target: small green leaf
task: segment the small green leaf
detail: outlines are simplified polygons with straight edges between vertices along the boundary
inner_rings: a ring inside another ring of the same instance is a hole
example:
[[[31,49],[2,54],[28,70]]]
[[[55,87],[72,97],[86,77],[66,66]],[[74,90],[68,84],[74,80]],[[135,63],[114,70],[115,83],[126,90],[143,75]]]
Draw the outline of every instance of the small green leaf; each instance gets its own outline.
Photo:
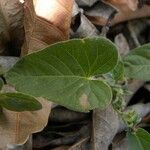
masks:
[[[127,127],[132,128],[138,123],[140,122],[140,118],[136,111],[132,109],[130,109],[128,110],[124,112],[123,111],[122,117],[127,126]]]
[[[93,79],[93,76],[106,73],[112,70],[115,66],[117,62],[118,58],[118,53],[116,48],[114,44],[110,41],[104,38],[98,38],[89,38],[80,40],[78,39],[62,42],[52,45],[39,52],[31,54],[21,59],[7,74],[6,78],[9,82],[15,86],[18,91],[37,97],[43,97],[49,100],[74,110],[83,111],[88,111],[95,108],[99,107],[104,108],[109,104],[112,98],[112,92],[110,86],[105,83],[105,82]]]
[[[20,93],[0,93],[0,106],[12,111],[19,111],[17,112],[26,111],[34,111],[38,110],[42,108],[42,106],[35,98],[28,95],[27,95]]]
[[[127,134],[129,146],[129,150],[149,150],[150,148],[150,134],[145,130],[141,128],[140,128],[134,133],[128,132]]]
[[[113,70],[112,71],[113,78],[117,81],[120,80],[124,80],[125,77],[124,76],[125,73],[124,68],[124,64],[120,59],[117,64]]]
[[[124,58],[125,70],[127,77],[132,78],[143,80],[145,81],[149,81],[150,79],[150,43],[145,45],[144,45],[133,50]]]

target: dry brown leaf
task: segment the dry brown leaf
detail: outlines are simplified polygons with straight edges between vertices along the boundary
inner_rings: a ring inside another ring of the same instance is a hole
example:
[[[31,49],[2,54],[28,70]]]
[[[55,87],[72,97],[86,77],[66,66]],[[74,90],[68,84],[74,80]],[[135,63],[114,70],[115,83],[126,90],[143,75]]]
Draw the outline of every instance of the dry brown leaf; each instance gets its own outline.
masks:
[[[37,15],[43,18],[44,18],[50,22],[56,27],[61,30],[65,37],[68,37],[69,35],[69,31],[71,19],[72,10],[73,4],[73,0],[45,0],[43,4],[43,0],[34,0],[35,4],[35,10]]]
[[[121,12],[117,14],[116,15],[113,21],[112,20],[112,24],[116,24],[124,21],[135,19],[137,18],[148,17],[150,16],[150,6],[146,5],[145,4],[142,8],[138,9],[135,11],[130,10],[125,12]]]
[[[107,21],[110,17],[111,15],[112,17],[112,13],[114,16],[117,12],[116,9],[109,5],[102,2],[103,1],[98,1],[100,2],[97,2],[94,6],[90,8],[85,10],[85,14],[89,19],[89,20],[93,22],[91,23],[96,23],[94,22],[101,24],[99,25],[104,25],[108,22]]]
[[[4,109],[3,108],[3,112],[0,115],[0,149],[5,150],[7,146],[8,142],[10,144],[21,144],[25,143],[28,138],[30,134],[41,131],[46,126],[50,111],[51,105],[51,103],[46,101],[47,100],[40,99],[40,101],[43,107],[41,110],[33,112],[14,112]]]
[[[107,3],[112,6],[118,9],[119,10],[124,11],[128,11],[129,9],[133,11],[134,11],[138,8],[139,0],[102,0],[106,3]]]
[[[60,41],[68,39],[69,35],[69,30],[71,19],[72,8],[73,4],[73,0],[45,0],[44,2],[40,0],[34,0],[34,6],[33,4],[33,0],[25,0],[24,6],[25,18],[24,27],[25,25],[25,34],[26,40],[24,44],[22,53],[25,54],[38,50],[50,44]]]
[[[23,7],[21,3],[17,0],[0,0],[0,54],[7,55],[13,55],[18,56],[20,55],[21,47],[23,43],[24,38],[23,21]]]
[[[109,106],[106,110],[103,110],[97,109],[93,111],[93,141],[92,139],[93,145],[93,150],[100,150],[98,149],[108,150],[108,147],[118,130],[119,125],[119,121],[117,113],[116,113],[112,107],[113,106]]]
[[[100,34],[98,30],[88,19],[79,8],[77,4],[75,3],[74,2],[73,12],[72,25],[71,29],[72,27],[71,34],[72,38],[79,38],[77,37],[83,38],[88,36],[89,37],[96,36]]]
[[[136,2],[139,0],[118,0],[103,0],[106,5],[107,3],[107,6],[106,6],[100,2],[96,5],[100,5],[98,6],[93,6],[97,8],[94,10],[87,10],[87,12],[85,12],[87,16],[90,20],[93,23],[97,25],[106,25],[107,22],[109,17],[111,18],[113,14],[115,9],[119,12],[117,13],[116,13],[114,18],[112,20],[111,25],[117,24],[121,22],[123,22],[128,20],[137,19],[135,18],[149,17],[150,15],[150,7],[149,5],[145,5],[141,8],[138,8],[138,4],[140,3]],[[100,6],[103,5],[105,6]],[[108,8],[109,7],[111,8]],[[99,12],[101,13],[98,13]],[[94,15],[95,14],[97,15]]]

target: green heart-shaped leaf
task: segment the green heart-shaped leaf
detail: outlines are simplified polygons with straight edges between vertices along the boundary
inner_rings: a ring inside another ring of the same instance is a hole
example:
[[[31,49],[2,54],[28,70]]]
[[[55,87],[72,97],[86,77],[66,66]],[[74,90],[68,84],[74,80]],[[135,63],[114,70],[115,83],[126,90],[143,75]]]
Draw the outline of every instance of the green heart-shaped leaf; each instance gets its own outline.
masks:
[[[129,144],[129,150],[149,150],[150,146],[150,134],[145,130],[141,128],[140,128],[134,133],[130,133],[130,131],[127,135]]]
[[[146,81],[149,81],[150,79],[150,44],[145,44],[147,45],[144,45],[133,50],[124,58],[125,66],[125,70],[127,77],[132,78],[138,79]]]
[[[0,93],[0,106],[13,111],[19,111],[17,112],[26,111],[33,111],[38,110],[42,108],[42,106],[34,97],[20,93]]]
[[[108,40],[104,38],[98,38],[89,38],[80,40],[78,39],[62,42],[52,45],[39,52],[31,54],[23,58],[7,73],[6,78],[9,82],[15,86],[18,91],[37,97],[41,97],[41,96],[59,104],[67,107],[74,110],[83,111],[87,111],[93,109],[97,107],[105,108],[110,102],[112,98],[112,94],[111,89],[105,82],[98,80],[94,79],[93,76],[104,74],[110,71],[114,68],[116,64],[118,59],[118,55],[117,50],[113,43]]]

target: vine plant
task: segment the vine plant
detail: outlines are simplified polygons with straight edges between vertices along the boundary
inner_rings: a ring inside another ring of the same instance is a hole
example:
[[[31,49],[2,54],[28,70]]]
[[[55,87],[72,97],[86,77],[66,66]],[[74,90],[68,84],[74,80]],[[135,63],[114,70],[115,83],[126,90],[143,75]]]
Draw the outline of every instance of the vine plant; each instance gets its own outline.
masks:
[[[38,97],[43,97],[60,105],[62,105],[68,108],[76,111],[87,112],[96,108],[105,109],[108,105],[112,104],[114,108],[122,118],[126,124],[128,129],[127,132],[127,136],[129,140],[130,149],[135,150],[145,150],[149,148],[150,144],[150,136],[148,132],[141,128],[137,128],[136,124],[139,123],[140,119],[136,113],[132,110],[125,111],[125,104],[124,95],[127,94],[128,88],[127,90],[128,79],[137,79],[146,81],[150,81],[150,44],[147,44],[133,50],[127,55],[121,59],[116,47],[112,42],[105,38],[99,37],[92,37],[94,38],[77,39],[56,43],[40,51],[28,55],[22,58],[7,72],[1,75],[9,85],[15,86],[16,92],[10,92],[12,93],[1,92],[0,97],[0,106],[13,111],[33,111],[41,109],[41,104],[35,99]],[[5,84],[2,79],[0,81],[1,87]]]

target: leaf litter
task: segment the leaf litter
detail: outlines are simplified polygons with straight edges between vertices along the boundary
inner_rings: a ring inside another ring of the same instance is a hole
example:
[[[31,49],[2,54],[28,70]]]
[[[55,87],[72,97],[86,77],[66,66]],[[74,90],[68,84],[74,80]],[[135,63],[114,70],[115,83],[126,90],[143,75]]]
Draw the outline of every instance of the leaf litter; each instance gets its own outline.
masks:
[[[65,40],[69,37],[69,30],[71,38],[76,38],[99,35],[101,33],[103,26],[108,26],[109,30],[106,30],[106,36],[117,44],[120,50],[123,50],[122,55],[126,54],[128,50],[137,47],[137,42],[141,45],[150,42],[149,32],[150,28],[149,23],[150,22],[148,18],[144,19],[138,19],[141,18],[150,16],[149,1],[145,0],[143,4],[136,0],[128,0],[128,2],[124,0],[117,1],[113,0],[105,0],[101,1],[95,0],[91,0],[87,1],[83,0],[80,1],[76,0],[75,8],[76,6],[76,12],[72,15],[71,30],[69,29],[71,18],[72,1],[70,5],[68,13],[63,12],[63,17],[67,16],[69,18],[66,26],[61,25],[62,21],[55,22],[55,20],[49,20],[52,18],[43,18],[35,15],[32,1],[26,0],[24,5],[25,13],[25,20],[24,24],[25,32],[25,41],[23,45],[24,36],[23,25],[21,19],[24,17],[20,17],[22,15],[22,6],[17,1],[13,2],[15,8],[19,6],[20,13],[18,13],[20,20],[16,23],[17,33],[13,26],[13,18],[7,18],[7,12],[12,11],[12,9],[0,11],[0,15],[6,16],[6,22],[1,19],[0,24],[2,31],[0,31],[1,38],[0,39],[0,49],[1,55],[6,55],[17,56],[27,54],[44,47],[49,44],[54,43],[58,41]],[[112,144],[112,150],[121,149],[125,150],[128,143],[124,140],[124,145],[122,148],[120,142],[114,146],[113,138],[118,135],[117,133],[124,130],[124,126],[120,122],[119,117],[115,114],[113,109],[108,108],[107,110],[94,110],[93,114],[89,113],[86,114],[74,112],[62,107],[59,108],[59,114],[54,114],[59,107],[53,107],[52,114],[56,116],[54,117],[50,115],[48,125],[43,131],[33,135],[33,144],[35,148],[38,142],[42,140],[38,145],[43,149],[50,149],[70,150],[79,149],[91,150],[94,146],[94,150],[99,150],[102,145],[107,149]],[[132,101],[147,103],[149,102],[146,96],[149,96],[148,92],[145,93],[141,88],[145,88],[145,83],[132,80],[129,86],[133,94],[126,98],[127,104],[133,105]],[[148,104],[137,104],[136,109],[143,118],[150,111],[148,107],[145,112],[142,109]],[[0,8],[5,5],[3,8],[10,8],[10,6],[4,4],[11,4],[6,1],[0,1]],[[104,136],[101,139],[100,136],[106,128],[107,133],[104,132]],[[139,101],[138,101],[136,95],[141,94]],[[14,51],[10,51],[9,46],[13,47]],[[111,122],[115,119],[116,121],[113,125]],[[4,28],[4,22],[8,28]],[[20,42],[18,43],[14,42],[13,39]],[[107,115],[106,111],[109,111],[109,116]],[[32,33],[33,26],[35,27]],[[108,21],[108,20],[110,20],[110,25]],[[134,22],[136,22],[136,27],[134,23]],[[5,59],[8,61],[11,59]],[[45,145],[42,143],[48,143]],[[43,117],[47,120],[49,119]],[[136,30],[132,30],[136,28]]]

